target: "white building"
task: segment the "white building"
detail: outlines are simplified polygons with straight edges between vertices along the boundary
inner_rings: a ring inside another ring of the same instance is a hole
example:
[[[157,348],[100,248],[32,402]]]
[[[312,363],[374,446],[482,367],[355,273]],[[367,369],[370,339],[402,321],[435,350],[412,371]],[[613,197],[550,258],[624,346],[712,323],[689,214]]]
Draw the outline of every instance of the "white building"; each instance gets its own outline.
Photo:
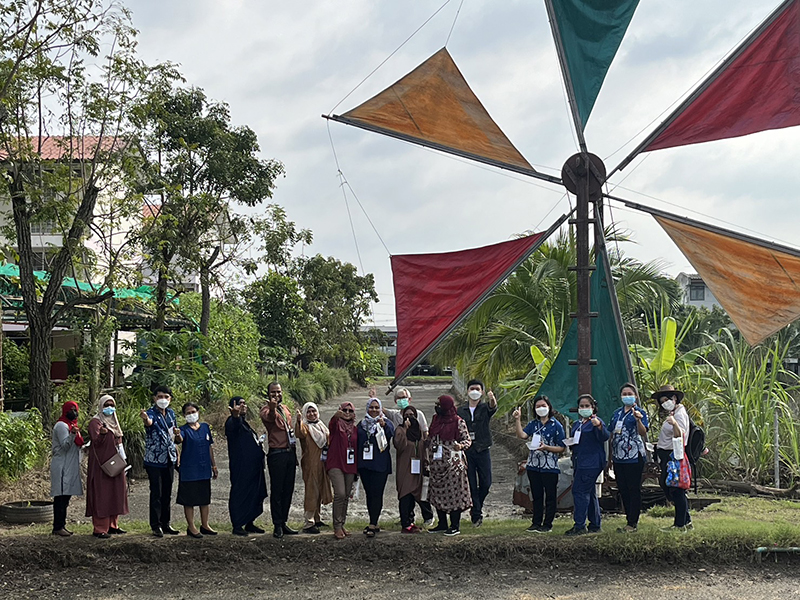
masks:
[[[692,273],[688,274],[682,272],[675,278],[683,291],[683,303],[689,306],[702,307],[710,309],[714,306],[721,306],[711,291],[700,276]]]

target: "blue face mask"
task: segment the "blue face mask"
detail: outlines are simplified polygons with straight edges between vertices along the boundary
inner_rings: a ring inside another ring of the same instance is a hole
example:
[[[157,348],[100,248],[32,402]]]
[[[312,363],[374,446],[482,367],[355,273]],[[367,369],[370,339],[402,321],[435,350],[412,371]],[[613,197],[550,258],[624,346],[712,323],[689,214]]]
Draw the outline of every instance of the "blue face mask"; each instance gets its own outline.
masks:
[[[109,416],[113,415],[116,411],[116,408],[112,406],[106,406],[108,407],[104,407],[102,411],[104,415]]]
[[[636,397],[634,396],[622,396],[621,398],[624,405],[627,406],[631,406],[635,404],[636,402]]]
[[[397,407],[401,410],[403,410],[409,406],[409,402],[408,398],[398,398],[396,402]]]
[[[588,418],[592,417],[593,413],[593,409],[589,408],[580,408],[578,411],[579,415],[584,418]]]

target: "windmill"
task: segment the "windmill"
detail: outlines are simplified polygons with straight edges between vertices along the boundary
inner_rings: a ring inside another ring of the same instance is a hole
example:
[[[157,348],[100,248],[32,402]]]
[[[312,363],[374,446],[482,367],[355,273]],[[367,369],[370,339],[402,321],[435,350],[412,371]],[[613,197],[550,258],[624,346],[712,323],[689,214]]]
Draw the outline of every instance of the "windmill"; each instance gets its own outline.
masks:
[[[652,215],[698,271],[749,343],[757,343],[800,316],[800,251],[647,207],[603,192],[605,182],[642,152],[733,137],[800,124],[800,95],[795,91],[800,70],[800,0],[786,0],[620,164],[608,173],[601,159],[589,151],[583,132],[604,80],[637,7],[638,0],[545,0],[580,152],[566,159],[559,178],[535,170],[494,122],[467,83],[445,47],[375,97],[340,115],[322,115],[326,118],[562,186],[576,196],[576,208],[544,232],[517,244],[517,253],[502,263],[498,257],[510,242],[480,249],[477,254],[499,267],[481,279],[480,292],[445,311],[447,289],[458,290],[456,279],[448,286],[441,271],[434,282],[409,283],[401,265],[414,261],[407,257],[392,257],[398,320],[398,373],[393,386],[449,333],[568,217],[575,230],[577,251],[576,270],[578,299],[574,322],[558,360],[577,369],[566,375],[554,365],[547,379],[562,377],[561,386],[572,380],[574,393],[564,394],[571,403],[579,393],[598,393],[598,378],[606,369],[591,369],[598,362],[618,357],[607,379],[620,382],[633,376],[604,246],[602,219],[604,199],[612,199]],[[468,256],[461,252],[418,256],[416,264],[456,271]],[[591,265],[592,231],[597,265]],[[593,337],[593,327],[605,327],[603,335]],[[603,313],[592,306],[604,301]],[[602,394],[607,396],[609,385],[606,380]],[[599,336],[608,348],[598,348]],[[431,310],[417,311],[420,304]]]

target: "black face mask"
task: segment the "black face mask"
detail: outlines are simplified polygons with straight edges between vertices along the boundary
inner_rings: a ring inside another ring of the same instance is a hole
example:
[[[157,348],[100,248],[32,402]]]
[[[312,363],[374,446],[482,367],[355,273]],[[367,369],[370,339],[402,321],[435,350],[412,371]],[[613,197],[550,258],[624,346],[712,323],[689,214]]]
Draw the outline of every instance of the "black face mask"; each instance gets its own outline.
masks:
[[[69,420],[73,421],[77,419],[78,415],[77,411],[71,410],[66,413],[66,418]]]
[[[442,407],[437,405],[436,407],[435,405],[435,411],[437,415],[443,416],[447,413],[446,409]]]

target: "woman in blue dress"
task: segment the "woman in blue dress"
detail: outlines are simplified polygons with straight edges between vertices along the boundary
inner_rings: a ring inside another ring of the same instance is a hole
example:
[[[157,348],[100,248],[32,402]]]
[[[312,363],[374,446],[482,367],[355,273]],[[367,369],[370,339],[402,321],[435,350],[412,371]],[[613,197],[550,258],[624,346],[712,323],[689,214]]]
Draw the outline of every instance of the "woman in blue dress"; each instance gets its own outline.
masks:
[[[205,535],[216,535],[217,532],[211,529],[208,522],[211,497],[211,478],[216,479],[218,474],[213,447],[214,443],[209,424],[199,422],[199,409],[195,403],[186,403],[181,409],[187,424],[180,427],[180,432],[175,441],[181,445],[178,494],[176,502],[184,507],[184,512],[187,522],[187,534],[194,538],[201,538]],[[199,532],[194,522],[194,506],[199,506],[201,525]]]

